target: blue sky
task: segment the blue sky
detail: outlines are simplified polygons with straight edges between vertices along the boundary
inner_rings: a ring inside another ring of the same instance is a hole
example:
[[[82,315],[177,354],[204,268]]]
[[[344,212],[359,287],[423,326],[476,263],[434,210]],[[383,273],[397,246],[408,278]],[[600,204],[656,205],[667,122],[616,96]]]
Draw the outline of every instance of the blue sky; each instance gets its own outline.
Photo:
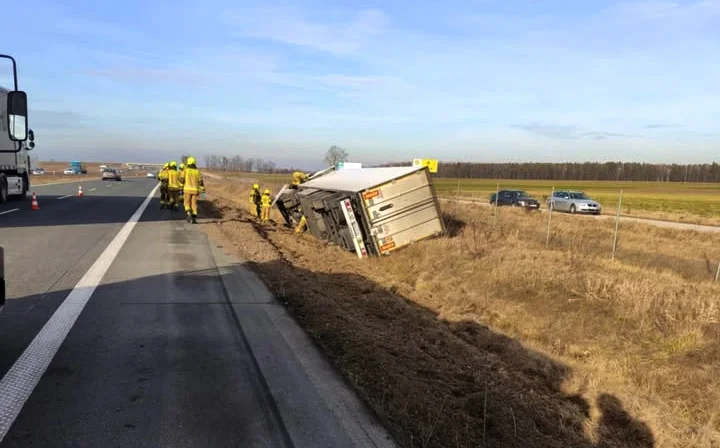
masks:
[[[666,1],[424,1],[403,1],[252,3],[232,0],[120,2],[26,0],[3,5],[3,17],[20,17],[0,27],[1,52],[13,54],[20,63],[21,87],[29,93],[31,122],[38,139],[37,155],[42,159],[161,160],[183,153],[222,153],[267,158],[283,165],[317,165],[330,145],[346,146],[354,160],[370,163],[426,157],[468,161],[591,161],[706,162],[720,159],[720,0]]]

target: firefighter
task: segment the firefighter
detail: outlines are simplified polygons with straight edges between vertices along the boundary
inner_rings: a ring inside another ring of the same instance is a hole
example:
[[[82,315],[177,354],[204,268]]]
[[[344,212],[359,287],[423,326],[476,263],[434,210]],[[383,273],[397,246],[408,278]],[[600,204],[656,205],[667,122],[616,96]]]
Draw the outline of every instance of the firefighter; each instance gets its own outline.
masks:
[[[260,191],[260,185],[256,183],[254,183],[250,192],[250,210],[252,215],[257,218],[261,218],[261,203],[262,199]]]
[[[296,235],[305,231],[307,225],[307,221],[304,215],[303,215],[300,220],[295,230]]]
[[[196,161],[194,157],[188,157],[185,168],[180,178],[181,184],[183,185],[184,195],[184,207],[187,217],[187,221],[196,224],[197,222],[197,205],[198,195],[204,192],[204,182],[201,174],[196,165]]]
[[[261,217],[261,222],[264,223],[269,220],[271,204],[272,204],[271,191],[266,188],[263,193],[261,199],[261,210],[262,208]]]
[[[179,191],[182,187],[179,180],[179,174],[177,168],[177,164],[175,161],[171,161],[169,165],[168,176],[168,206],[172,211],[178,210],[179,204]]]
[[[292,185],[297,186],[303,183],[308,180],[308,176],[306,173],[299,171],[295,171],[293,174],[293,181]]]
[[[162,169],[158,175],[158,179],[160,180],[160,184],[161,198],[160,202],[161,206],[161,209],[164,209],[168,203],[168,181],[169,163],[165,163]]]

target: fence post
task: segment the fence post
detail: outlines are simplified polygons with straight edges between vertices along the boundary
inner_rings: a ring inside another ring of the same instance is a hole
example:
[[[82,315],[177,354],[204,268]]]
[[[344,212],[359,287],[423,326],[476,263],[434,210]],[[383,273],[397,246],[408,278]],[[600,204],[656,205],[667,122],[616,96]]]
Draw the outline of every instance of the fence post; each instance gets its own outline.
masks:
[[[496,220],[498,204],[499,196],[499,181],[497,184],[496,190],[496,194],[494,206],[493,221],[493,230],[495,229],[496,225]]]
[[[715,282],[718,282],[720,279],[720,262],[718,262],[718,266],[715,278]]]
[[[617,245],[617,241],[621,211],[622,197],[622,190],[620,190],[620,193],[616,217],[614,237],[613,239],[612,260],[616,259],[615,258]]]
[[[552,199],[554,196],[554,188],[553,186],[550,198],[548,202],[548,217],[547,226],[546,243],[546,247],[549,247],[550,233],[551,219],[553,207],[552,204]]]

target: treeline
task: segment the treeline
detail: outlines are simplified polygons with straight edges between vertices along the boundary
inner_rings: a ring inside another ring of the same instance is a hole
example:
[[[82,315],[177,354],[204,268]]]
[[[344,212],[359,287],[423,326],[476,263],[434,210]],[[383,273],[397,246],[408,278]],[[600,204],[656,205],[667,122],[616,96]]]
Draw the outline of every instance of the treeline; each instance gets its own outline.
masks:
[[[631,181],[682,182],[720,182],[720,167],[719,163],[686,165],[610,162],[600,163],[596,162],[580,163],[486,163],[440,162],[438,168],[438,177],[461,178],[520,179],[538,180]]]
[[[218,155],[206,155],[204,159],[206,168],[213,171],[244,172],[252,172],[254,171],[266,173],[288,173],[293,171],[287,168],[283,169],[278,168],[274,162],[268,161],[258,158],[244,158],[240,156],[232,156],[230,157]]]

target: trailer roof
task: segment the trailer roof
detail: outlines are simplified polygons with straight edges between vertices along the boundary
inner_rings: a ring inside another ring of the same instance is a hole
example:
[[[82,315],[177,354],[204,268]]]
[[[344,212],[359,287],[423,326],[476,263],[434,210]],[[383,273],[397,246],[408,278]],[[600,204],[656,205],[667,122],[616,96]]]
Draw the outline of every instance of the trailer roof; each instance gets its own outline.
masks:
[[[302,184],[301,188],[312,188],[335,191],[340,191],[359,192],[388,182],[392,180],[423,169],[425,167],[393,167],[350,169],[338,170],[311,180]]]

